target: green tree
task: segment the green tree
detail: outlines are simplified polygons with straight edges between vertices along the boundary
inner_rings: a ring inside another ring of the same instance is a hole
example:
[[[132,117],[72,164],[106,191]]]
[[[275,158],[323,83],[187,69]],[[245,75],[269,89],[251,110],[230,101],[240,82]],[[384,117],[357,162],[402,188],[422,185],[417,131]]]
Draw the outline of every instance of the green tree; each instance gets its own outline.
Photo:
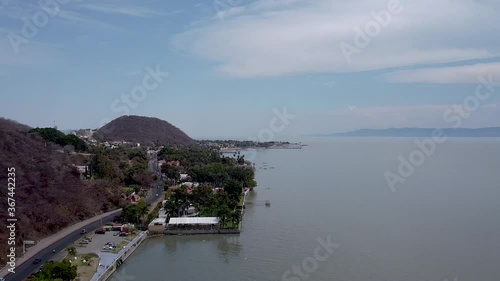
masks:
[[[99,178],[102,178],[113,179],[116,177],[116,173],[113,166],[111,161],[105,156],[104,152],[100,151],[98,151],[93,157],[91,162],[92,174]]]
[[[137,212],[140,218],[144,221],[144,216],[148,214],[148,209],[149,209],[144,198],[141,198],[136,205],[137,209]]]
[[[237,161],[239,165],[241,165],[245,164],[245,162],[244,155],[240,156],[238,151],[238,156]]]
[[[172,217],[178,217],[179,213],[179,205],[177,201],[173,198],[169,200],[168,201],[166,207],[168,214]]]
[[[121,161],[119,165],[119,168],[123,170],[128,169],[130,166],[128,162],[122,161]]]
[[[165,174],[167,177],[168,178],[174,181],[174,184],[178,181],[180,180],[180,171],[179,167],[171,165],[162,165],[161,170],[161,172]]]
[[[87,151],[88,149],[88,147],[84,140],[81,139],[75,135],[71,134],[65,136],[65,142],[70,145],[74,146],[75,150],[78,151]]]
[[[148,206],[143,198],[142,198],[135,204],[133,204],[129,203],[123,206],[122,209],[122,215],[123,219],[125,222],[134,223],[139,223],[139,218],[142,222],[144,220],[144,216],[147,215],[148,211]]]
[[[71,134],[67,135],[60,131],[54,128],[36,128],[30,131],[39,134],[43,138],[48,141],[52,142],[59,145],[63,147],[67,145],[72,145],[76,151],[87,151],[88,147],[84,140],[81,139],[75,135]]]
[[[241,220],[241,211],[239,210],[235,210],[230,214],[229,219],[235,226],[239,225],[239,224]]]
[[[227,193],[225,192],[220,192],[216,193],[214,202],[215,206],[213,206],[214,211],[215,209],[215,214],[219,219],[222,226],[224,226],[227,220],[231,213],[231,209],[229,208],[230,200]]]
[[[37,281],[54,280],[70,281],[76,278],[77,274],[77,266],[71,264],[68,260],[64,260],[60,262],[46,262],[43,269],[38,273],[37,277],[33,280]]]
[[[75,247],[70,247],[66,248],[67,253],[71,256],[75,256],[77,255],[77,251]]]
[[[192,197],[194,206],[200,213],[204,213],[204,211],[210,208],[211,199],[214,195],[213,194],[212,188],[206,185],[201,185],[193,190]]]
[[[229,180],[224,189],[227,193],[231,201],[239,201],[239,197],[241,196],[242,190],[242,183],[238,181],[234,180]]]
[[[212,163],[206,166],[208,175],[213,183],[217,186],[222,186],[229,178],[229,176],[227,170],[227,166],[221,163]]]

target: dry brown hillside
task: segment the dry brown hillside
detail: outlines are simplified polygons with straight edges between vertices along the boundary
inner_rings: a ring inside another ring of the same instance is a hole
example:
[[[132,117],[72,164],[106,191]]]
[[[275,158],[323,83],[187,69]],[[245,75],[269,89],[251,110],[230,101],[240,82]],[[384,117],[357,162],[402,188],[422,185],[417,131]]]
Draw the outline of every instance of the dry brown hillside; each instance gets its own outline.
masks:
[[[97,131],[94,136],[97,139],[103,141],[125,141],[149,145],[153,144],[160,145],[192,145],[196,142],[182,131],[168,122],[157,118],[137,116],[122,116],[107,124]]]
[[[7,210],[7,173],[9,167],[15,167],[16,187],[15,191],[16,209],[16,216],[18,220],[17,245],[22,245],[22,240],[38,240],[56,232],[69,225],[93,216],[99,213],[101,209],[106,211],[114,208],[120,204],[120,192],[118,188],[107,182],[103,181],[83,182],[71,164],[67,155],[57,152],[52,145],[47,143],[37,134],[29,133],[29,127],[12,121],[0,118],[0,181],[1,185],[0,194],[0,208],[3,215]],[[6,219],[1,219],[0,224],[0,240],[4,242],[7,237]],[[0,253],[7,253],[7,243],[0,243]],[[5,255],[0,255],[0,266],[5,264]]]

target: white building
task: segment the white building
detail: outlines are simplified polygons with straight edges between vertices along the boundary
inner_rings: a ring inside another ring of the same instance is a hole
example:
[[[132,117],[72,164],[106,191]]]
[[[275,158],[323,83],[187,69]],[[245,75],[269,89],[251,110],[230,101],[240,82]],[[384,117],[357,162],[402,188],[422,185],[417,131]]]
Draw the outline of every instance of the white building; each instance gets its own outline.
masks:
[[[180,217],[178,218],[171,218],[167,225],[167,230],[218,230],[220,227],[219,222],[219,218],[215,217]]]
[[[148,231],[151,233],[163,233],[165,230],[166,222],[166,218],[155,218],[148,226]]]
[[[180,181],[187,180],[188,178],[188,174],[182,173],[180,175]]]

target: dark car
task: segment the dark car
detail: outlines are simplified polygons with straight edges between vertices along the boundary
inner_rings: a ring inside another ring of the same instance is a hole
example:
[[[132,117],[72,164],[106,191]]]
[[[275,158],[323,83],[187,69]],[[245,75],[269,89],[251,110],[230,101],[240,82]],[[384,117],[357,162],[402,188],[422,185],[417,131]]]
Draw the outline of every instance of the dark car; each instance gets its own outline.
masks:
[[[95,234],[105,234],[105,231],[103,230],[99,230],[95,231]]]
[[[42,261],[41,260],[40,258],[36,258],[33,262],[33,264],[38,264]]]
[[[128,235],[128,233],[122,232],[118,235],[121,237],[127,237]]]

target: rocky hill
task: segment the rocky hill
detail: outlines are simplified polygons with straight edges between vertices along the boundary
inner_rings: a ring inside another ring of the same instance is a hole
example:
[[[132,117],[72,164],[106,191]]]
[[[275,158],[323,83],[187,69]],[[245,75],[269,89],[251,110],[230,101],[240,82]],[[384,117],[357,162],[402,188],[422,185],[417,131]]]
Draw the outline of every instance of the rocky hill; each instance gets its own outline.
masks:
[[[101,141],[124,141],[144,144],[145,145],[150,145],[154,144],[159,145],[192,145],[197,143],[182,131],[168,122],[157,118],[137,116],[121,116],[102,127],[94,134],[94,138]]]
[[[0,194],[0,207],[4,214],[7,210],[7,196],[8,168],[15,167],[15,216],[18,220],[16,233],[17,245],[22,245],[22,240],[36,240],[41,239],[79,221],[98,215],[100,210],[107,211],[119,206],[121,200],[119,187],[107,181],[99,180],[90,182],[82,181],[77,171],[72,165],[67,154],[58,152],[53,145],[45,140],[36,132],[31,132],[29,127],[10,120],[0,118],[0,181],[1,185]],[[1,219],[0,224],[0,241],[7,241],[6,219]],[[7,253],[7,243],[0,243],[0,252]],[[5,255],[0,255],[0,267],[5,264]],[[18,247],[18,255],[22,250]]]

